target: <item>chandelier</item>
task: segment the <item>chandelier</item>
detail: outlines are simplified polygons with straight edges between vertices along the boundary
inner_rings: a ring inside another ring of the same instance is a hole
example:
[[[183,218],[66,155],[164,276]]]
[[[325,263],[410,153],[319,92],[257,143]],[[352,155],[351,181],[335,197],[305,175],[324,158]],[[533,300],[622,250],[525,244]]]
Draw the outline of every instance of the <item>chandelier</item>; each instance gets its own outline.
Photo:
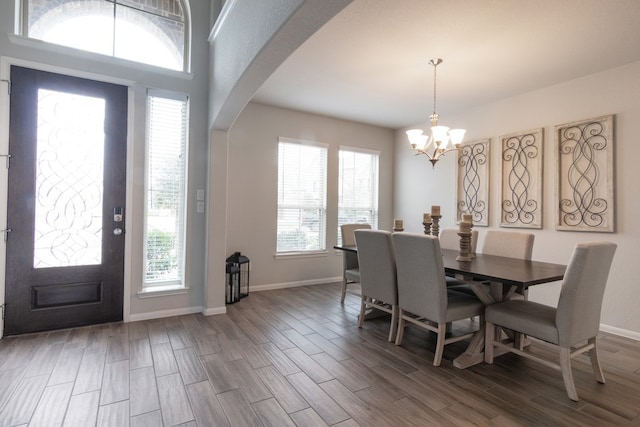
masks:
[[[436,112],[436,74],[437,66],[444,61],[439,58],[429,60],[429,63],[434,67],[433,90],[433,112],[430,117],[431,125],[431,130],[430,135],[424,135],[422,129],[413,129],[406,131],[410,144],[411,148],[416,151],[416,155],[426,155],[434,167],[442,155],[450,151],[458,149],[464,137],[466,129],[449,129],[449,127],[438,125],[438,115]],[[447,146],[450,141],[452,146]]]

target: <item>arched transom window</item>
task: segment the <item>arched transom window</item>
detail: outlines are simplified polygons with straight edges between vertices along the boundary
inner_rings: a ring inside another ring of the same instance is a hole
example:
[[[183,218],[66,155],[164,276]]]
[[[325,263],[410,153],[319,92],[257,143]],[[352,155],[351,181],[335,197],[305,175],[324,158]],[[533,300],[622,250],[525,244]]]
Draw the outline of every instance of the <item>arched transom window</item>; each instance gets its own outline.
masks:
[[[40,40],[84,50],[175,70],[188,70],[188,13],[187,0],[24,0],[23,15],[23,35]]]

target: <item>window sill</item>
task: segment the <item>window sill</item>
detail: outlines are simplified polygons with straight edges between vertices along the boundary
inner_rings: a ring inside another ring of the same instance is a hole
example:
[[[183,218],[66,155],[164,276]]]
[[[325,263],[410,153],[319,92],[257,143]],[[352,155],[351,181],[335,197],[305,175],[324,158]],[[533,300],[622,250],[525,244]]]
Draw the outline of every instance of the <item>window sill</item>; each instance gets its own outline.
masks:
[[[13,44],[26,47],[43,50],[57,54],[67,55],[77,57],[86,60],[95,61],[138,70],[149,73],[151,73],[183,80],[193,80],[193,74],[189,72],[179,71],[143,63],[136,62],[131,60],[106,55],[48,42],[15,34],[9,34],[9,39]]]
[[[273,258],[277,260],[282,259],[310,258],[327,257],[328,253],[325,249],[324,251],[302,252],[276,253]]]
[[[148,298],[159,297],[175,295],[179,295],[188,293],[190,289],[189,287],[185,287],[181,285],[169,285],[165,286],[159,286],[146,288],[136,293],[140,299]]]

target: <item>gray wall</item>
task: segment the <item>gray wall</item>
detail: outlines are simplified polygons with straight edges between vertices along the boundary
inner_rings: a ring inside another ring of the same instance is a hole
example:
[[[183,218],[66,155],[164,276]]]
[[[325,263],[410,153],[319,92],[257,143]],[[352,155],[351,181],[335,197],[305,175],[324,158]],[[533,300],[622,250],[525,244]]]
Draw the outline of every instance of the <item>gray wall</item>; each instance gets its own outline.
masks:
[[[491,138],[490,180],[490,228],[499,228],[500,217],[501,167],[499,136],[544,127],[543,229],[524,229],[535,234],[533,259],[552,262],[567,263],[575,243],[597,240],[609,240],[618,244],[605,296],[601,321],[605,330],[640,339],[640,291],[640,280],[635,270],[640,252],[640,228],[636,225],[640,204],[638,193],[638,171],[637,160],[640,156],[638,137],[640,133],[640,62],[617,68],[479,107],[473,110],[440,118],[442,123],[468,128],[467,141]],[[554,231],[556,176],[554,126],[615,113],[615,152],[616,233],[603,233]],[[455,155],[448,154],[433,169],[424,157],[415,157],[409,148],[405,133],[399,130],[396,135],[396,150],[394,201],[395,216],[404,219],[405,228],[411,231],[420,231],[422,214],[432,204],[442,205],[444,226],[454,226],[455,198]],[[556,305],[560,287],[558,283],[533,287],[529,294],[531,299],[552,305]],[[486,228],[479,227],[481,248],[482,236]]]
[[[380,208],[379,227],[389,229],[392,225],[392,196],[394,132],[388,129],[258,104],[250,103],[236,120],[229,132],[228,181],[227,252],[240,251],[251,259],[251,286],[257,289],[308,283],[318,283],[341,276],[342,255],[331,248],[337,241],[338,163],[338,151],[341,145],[371,149],[380,151],[380,161],[379,204]],[[278,137],[284,137],[319,142],[328,144],[327,241],[328,257],[273,259],[276,251]]]

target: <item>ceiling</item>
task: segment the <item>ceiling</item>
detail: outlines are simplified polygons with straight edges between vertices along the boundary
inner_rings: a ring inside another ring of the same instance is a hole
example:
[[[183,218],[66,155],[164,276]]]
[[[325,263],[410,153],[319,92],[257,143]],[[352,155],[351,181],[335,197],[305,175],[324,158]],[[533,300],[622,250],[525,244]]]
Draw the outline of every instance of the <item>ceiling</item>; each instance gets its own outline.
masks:
[[[442,118],[448,112],[459,111],[640,60],[640,0],[355,0],[313,35],[273,73],[255,95],[252,101],[397,129],[426,122],[433,109],[433,68],[428,61],[432,58],[443,58],[444,62],[437,68],[437,109]]]

